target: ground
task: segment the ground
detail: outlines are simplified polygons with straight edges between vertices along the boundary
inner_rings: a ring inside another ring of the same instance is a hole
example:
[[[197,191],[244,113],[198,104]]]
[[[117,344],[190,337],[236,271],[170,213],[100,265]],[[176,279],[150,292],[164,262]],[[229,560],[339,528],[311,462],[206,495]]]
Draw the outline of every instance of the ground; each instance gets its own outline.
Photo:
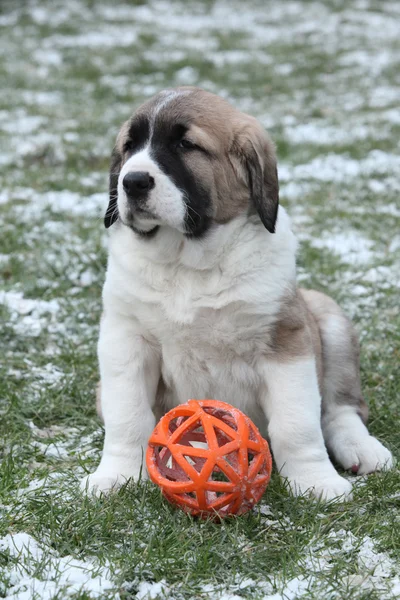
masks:
[[[0,596],[15,600],[108,598],[236,600],[323,599],[400,599],[400,470],[353,479],[356,486],[352,503],[324,505],[290,497],[275,473],[260,506],[248,515],[219,524],[196,521],[168,506],[150,482],[128,487],[110,498],[95,500],[81,496],[78,480],[98,464],[104,434],[94,410],[94,390],[98,378],[96,356],[101,287],[105,273],[107,236],[101,221],[107,202],[107,173],[109,156],[119,125],[140,102],[164,87],[194,83],[221,94],[260,119],[277,144],[282,204],[289,210],[299,241],[298,271],[301,284],[327,292],[340,302],[356,324],[362,343],[361,363],[363,388],[371,409],[370,430],[399,456],[400,330],[399,295],[400,269],[400,109],[400,3],[368,0],[315,2],[246,0],[187,1],[53,0],[3,1],[0,8],[1,91],[0,102],[1,315],[0,440]]]

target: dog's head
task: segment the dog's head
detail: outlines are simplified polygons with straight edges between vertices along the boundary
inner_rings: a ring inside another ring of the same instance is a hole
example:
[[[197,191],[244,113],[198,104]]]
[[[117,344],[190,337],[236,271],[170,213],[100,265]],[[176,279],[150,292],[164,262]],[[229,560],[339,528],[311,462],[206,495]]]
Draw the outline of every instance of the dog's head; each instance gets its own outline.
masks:
[[[143,236],[153,235],[161,225],[179,229],[186,237],[201,238],[213,224],[223,224],[244,213],[257,212],[268,232],[274,233],[279,200],[278,183],[274,146],[257,120],[238,111],[220,97],[196,88],[183,87],[162,92],[141,106],[121,128],[113,153],[110,175],[110,201],[105,218],[105,226],[110,227],[117,219]]]

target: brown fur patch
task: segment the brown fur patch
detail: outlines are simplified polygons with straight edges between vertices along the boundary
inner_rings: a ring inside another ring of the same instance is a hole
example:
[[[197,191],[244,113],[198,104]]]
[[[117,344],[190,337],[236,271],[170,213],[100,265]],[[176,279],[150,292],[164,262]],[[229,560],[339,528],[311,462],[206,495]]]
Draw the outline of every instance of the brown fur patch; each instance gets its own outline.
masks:
[[[285,301],[280,312],[272,340],[274,352],[278,360],[284,362],[289,362],[308,357],[315,356],[319,387],[322,393],[323,371],[323,367],[321,346],[321,342],[317,324],[313,316],[308,309],[304,300],[300,293],[297,291]]]

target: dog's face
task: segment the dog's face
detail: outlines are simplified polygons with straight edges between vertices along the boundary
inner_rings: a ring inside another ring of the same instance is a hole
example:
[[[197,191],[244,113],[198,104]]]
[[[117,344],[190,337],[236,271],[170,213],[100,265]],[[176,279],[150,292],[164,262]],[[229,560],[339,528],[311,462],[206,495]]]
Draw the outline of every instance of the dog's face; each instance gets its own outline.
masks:
[[[169,226],[192,238],[200,238],[215,224],[223,224],[243,213],[257,212],[268,231],[274,232],[278,206],[278,183],[274,147],[261,126],[255,119],[238,111],[220,97],[196,88],[178,88],[162,92],[141,106],[121,128],[113,153],[110,175],[110,201],[105,218],[106,227],[111,226],[117,219],[140,235],[148,237],[155,234],[160,226]]]

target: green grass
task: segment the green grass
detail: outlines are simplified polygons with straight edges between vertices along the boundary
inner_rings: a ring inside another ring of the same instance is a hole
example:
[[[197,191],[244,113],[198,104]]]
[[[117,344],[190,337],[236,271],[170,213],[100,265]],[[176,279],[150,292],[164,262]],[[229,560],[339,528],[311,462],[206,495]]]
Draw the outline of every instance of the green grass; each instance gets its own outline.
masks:
[[[98,465],[104,433],[93,409],[97,377],[96,347],[106,255],[102,216],[106,204],[108,158],[119,127],[135,106],[161,88],[193,83],[229,97],[238,107],[257,116],[268,128],[278,147],[282,203],[290,211],[300,242],[298,264],[301,284],[325,291],[340,302],[355,322],[362,341],[361,367],[364,394],[370,406],[370,430],[400,456],[400,316],[399,307],[400,251],[398,74],[400,50],[397,4],[371,0],[356,9],[344,1],[279,3],[179,0],[169,3],[112,0],[67,2],[42,0],[36,3],[3,2],[0,8],[0,48],[7,59],[1,63],[0,124],[0,276],[5,297],[0,293],[0,597],[19,598],[23,593],[22,575],[37,599],[154,598],[219,600],[289,598],[369,600],[400,597],[400,470],[355,479],[354,500],[344,505],[314,503],[305,498],[293,499],[275,472],[261,504],[250,514],[218,523],[196,520],[169,506],[152,483],[142,482],[101,500],[85,498],[78,490],[79,479]],[[35,540],[41,550],[12,546],[20,540]],[[83,569],[93,576],[92,582],[74,580]],[[322,160],[314,170],[301,167],[316,159]],[[67,582],[68,560],[77,561]],[[357,172],[342,171],[350,159]],[[96,592],[100,574],[107,585]],[[346,240],[356,240],[348,249]]]

